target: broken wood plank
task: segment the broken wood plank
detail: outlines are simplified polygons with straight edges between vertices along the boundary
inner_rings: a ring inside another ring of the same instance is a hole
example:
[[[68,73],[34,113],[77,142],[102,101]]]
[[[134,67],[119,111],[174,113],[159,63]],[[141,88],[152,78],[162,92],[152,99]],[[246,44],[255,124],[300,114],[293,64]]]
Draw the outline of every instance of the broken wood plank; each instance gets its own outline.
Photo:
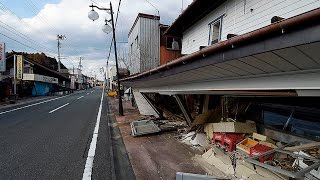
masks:
[[[310,143],[296,146],[288,147],[284,148],[284,150],[289,151],[298,151],[307,149],[320,147],[320,142],[313,142],[315,143]]]

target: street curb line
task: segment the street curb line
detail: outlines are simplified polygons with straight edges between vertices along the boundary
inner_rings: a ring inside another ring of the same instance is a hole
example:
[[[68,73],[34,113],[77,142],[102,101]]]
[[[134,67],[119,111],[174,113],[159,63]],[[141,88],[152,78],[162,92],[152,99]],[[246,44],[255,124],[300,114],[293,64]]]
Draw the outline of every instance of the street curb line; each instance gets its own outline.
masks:
[[[111,130],[112,132],[112,126],[110,126],[111,120],[112,117],[110,117],[110,113],[109,112],[111,111],[108,101],[107,103],[107,116],[109,131],[109,135],[108,133],[109,137],[110,143],[110,148],[111,164],[112,180],[116,180],[117,179],[115,173],[114,157],[113,149],[112,140],[112,135]]]

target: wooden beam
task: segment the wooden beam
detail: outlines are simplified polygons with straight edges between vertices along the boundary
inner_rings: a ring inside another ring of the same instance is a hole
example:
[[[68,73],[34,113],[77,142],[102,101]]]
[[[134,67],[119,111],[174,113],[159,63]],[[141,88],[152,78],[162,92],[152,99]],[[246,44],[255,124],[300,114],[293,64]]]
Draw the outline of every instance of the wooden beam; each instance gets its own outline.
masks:
[[[291,151],[298,151],[308,149],[320,147],[320,142],[313,142],[315,143],[310,143],[296,146],[288,147],[284,148],[284,150]]]

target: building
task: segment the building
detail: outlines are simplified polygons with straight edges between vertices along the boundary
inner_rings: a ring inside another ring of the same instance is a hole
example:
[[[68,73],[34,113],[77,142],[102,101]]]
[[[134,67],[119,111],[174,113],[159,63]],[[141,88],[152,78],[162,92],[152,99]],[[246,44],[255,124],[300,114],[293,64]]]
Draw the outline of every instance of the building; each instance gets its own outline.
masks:
[[[181,57],[181,38],[174,36],[166,34],[165,33],[169,27],[170,26],[166,25],[160,24],[159,29],[160,27],[160,63],[158,64],[162,65],[167,63],[171,61],[180,57]],[[177,44],[174,46],[175,42]]]
[[[180,15],[167,31],[167,34],[174,35],[182,38],[182,54],[190,54],[199,51],[201,48],[213,45],[237,35],[241,35],[258,29],[270,25],[271,21],[284,18],[286,19],[320,7],[320,2],[316,0],[297,1],[293,0],[282,1],[272,0],[218,0],[214,2],[208,1],[204,2],[196,0]]]
[[[159,64],[159,49],[160,39],[159,33],[160,17],[141,13],[139,13],[128,35],[129,54],[129,58],[131,62],[131,67],[130,72],[133,74],[149,70],[158,66]]]
[[[245,117],[254,120],[258,125],[260,133],[283,142],[319,140],[320,124],[318,120],[320,116],[320,108],[318,104],[320,93],[320,55],[319,51],[320,43],[320,1],[314,0],[299,1],[289,0],[285,1],[249,0],[227,0],[207,1],[195,0],[189,6],[173,23],[166,31],[166,35],[179,36],[182,40],[182,52],[184,56],[150,70],[137,74],[122,80],[123,85],[132,87],[134,95],[140,101],[150,94],[155,94],[159,96],[175,97],[186,120],[190,122],[193,118],[191,114],[205,112],[213,108],[218,108],[229,104],[229,110],[238,111],[236,103],[245,104],[250,108],[241,114]],[[139,111],[149,115],[155,115],[160,111],[152,110],[154,106],[145,111]],[[187,107],[191,104],[200,104],[198,108]],[[145,100],[145,105],[153,101]],[[188,103],[196,100],[200,103]],[[182,102],[187,103],[184,107]],[[137,101],[138,108],[140,102]],[[235,102],[232,107],[231,102]],[[198,111],[194,113],[194,109]]]
[[[41,64],[23,56],[22,55],[21,68],[21,77],[16,77],[16,89],[18,97],[31,96],[40,96],[49,95],[56,92],[68,90],[70,87],[70,79],[62,74],[46,67]],[[6,62],[6,67],[7,71],[2,73],[1,74],[0,79],[1,89],[4,91],[1,98],[8,97],[14,94],[14,55],[8,55],[6,59],[7,63]]]
[[[181,38],[171,35],[165,34],[165,31],[170,27],[167,25],[160,24],[160,18],[161,17],[147,14],[139,13],[130,31],[128,36],[129,52],[129,59],[130,63],[129,68],[131,74],[134,74],[146,71],[171,61],[181,56]],[[174,44],[176,46],[171,46]]]
[[[109,89],[113,90],[117,90],[117,75],[116,68],[115,66],[111,66],[113,67],[109,68],[108,77],[109,75],[108,79],[109,85]],[[130,73],[128,69],[124,68],[119,68],[119,71],[120,79],[126,78],[126,77],[130,76]],[[121,84],[121,88],[122,90],[122,86]]]
[[[71,80],[71,89],[82,89],[86,88],[87,84],[86,86],[86,79],[84,75],[83,75],[81,70],[78,68],[76,69],[70,69],[69,72],[69,76]]]

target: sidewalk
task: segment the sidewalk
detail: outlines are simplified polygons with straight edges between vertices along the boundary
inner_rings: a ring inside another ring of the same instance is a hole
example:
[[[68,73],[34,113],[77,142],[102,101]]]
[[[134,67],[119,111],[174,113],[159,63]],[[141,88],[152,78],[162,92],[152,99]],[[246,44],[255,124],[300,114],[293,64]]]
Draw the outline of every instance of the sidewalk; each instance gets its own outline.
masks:
[[[127,151],[137,180],[158,179],[163,179],[167,180],[171,179],[175,179],[176,172],[184,172],[200,174],[206,174],[206,172],[199,163],[194,160],[195,152],[189,147],[181,143],[176,137],[176,132],[168,132],[152,135],[137,137],[131,136],[130,122],[142,118],[138,111],[131,106],[130,102],[123,100],[123,103],[125,116],[118,116],[118,99],[114,98],[109,98],[109,102],[117,121],[113,126],[118,126],[120,130]]]

